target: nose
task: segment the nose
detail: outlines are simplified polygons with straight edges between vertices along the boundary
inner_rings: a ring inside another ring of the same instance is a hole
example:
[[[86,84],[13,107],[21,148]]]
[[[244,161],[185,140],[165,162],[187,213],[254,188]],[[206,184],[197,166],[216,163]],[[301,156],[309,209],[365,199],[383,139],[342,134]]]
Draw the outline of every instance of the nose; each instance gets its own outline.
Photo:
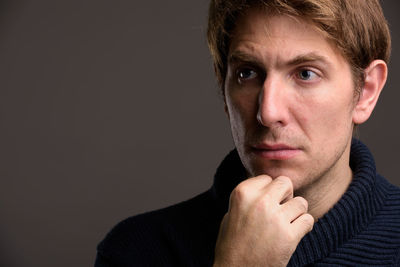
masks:
[[[287,93],[284,87],[284,82],[280,81],[278,77],[274,77],[270,76],[265,79],[262,89],[259,94],[258,99],[258,106],[257,119],[260,124],[266,127],[272,127],[285,126],[288,121],[288,98]]]

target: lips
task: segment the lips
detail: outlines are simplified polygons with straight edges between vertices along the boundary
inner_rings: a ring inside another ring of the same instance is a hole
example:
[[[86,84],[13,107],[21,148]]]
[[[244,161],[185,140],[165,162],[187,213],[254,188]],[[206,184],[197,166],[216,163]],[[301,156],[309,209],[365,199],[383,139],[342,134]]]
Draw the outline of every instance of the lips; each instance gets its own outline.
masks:
[[[258,144],[251,147],[254,154],[262,158],[272,160],[286,160],[290,159],[294,157],[300,153],[300,149],[284,144]]]

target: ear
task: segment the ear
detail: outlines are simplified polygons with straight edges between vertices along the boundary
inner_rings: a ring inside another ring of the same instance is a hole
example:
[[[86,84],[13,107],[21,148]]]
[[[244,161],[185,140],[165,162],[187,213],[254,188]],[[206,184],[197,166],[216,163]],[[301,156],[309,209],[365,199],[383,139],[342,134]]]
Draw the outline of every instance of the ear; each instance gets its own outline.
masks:
[[[378,100],[380,94],[385,84],[387,77],[388,68],[385,62],[381,60],[373,60],[370,64],[365,70],[365,81],[364,86],[362,89],[361,94],[354,108],[353,113],[353,124],[361,124],[365,122],[370,116]]]

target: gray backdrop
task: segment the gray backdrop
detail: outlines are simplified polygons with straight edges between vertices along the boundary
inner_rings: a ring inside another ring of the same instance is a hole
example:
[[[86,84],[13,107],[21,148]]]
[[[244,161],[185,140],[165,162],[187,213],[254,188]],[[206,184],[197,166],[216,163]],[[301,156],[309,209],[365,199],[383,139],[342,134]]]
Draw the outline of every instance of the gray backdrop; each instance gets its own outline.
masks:
[[[223,156],[233,147],[205,40],[205,29],[208,0],[132,1],[112,0],[0,0],[0,218],[0,266],[92,266],[94,261],[96,245],[117,222],[133,214],[169,205],[188,198],[205,190],[211,185],[213,173]],[[392,30],[394,47],[389,79],[374,115],[367,125],[361,127],[361,138],[369,145],[375,156],[380,172],[399,186],[400,179],[395,169],[400,149],[398,107],[400,76],[396,72],[400,63],[400,38],[399,1],[386,0],[383,5]]]

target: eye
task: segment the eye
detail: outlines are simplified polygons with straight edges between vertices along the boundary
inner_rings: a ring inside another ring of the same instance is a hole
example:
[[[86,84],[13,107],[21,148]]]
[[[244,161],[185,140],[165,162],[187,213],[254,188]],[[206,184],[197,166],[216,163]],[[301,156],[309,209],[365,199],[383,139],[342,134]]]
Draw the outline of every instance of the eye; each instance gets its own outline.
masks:
[[[238,70],[237,71],[237,75],[239,83],[249,80],[257,78],[258,75],[256,71],[250,68],[242,68]]]
[[[313,80],[319,77],[315,72],[310,70],[304,69],[302,70],[300,70],[297,75],[298,75],[298,78],[302,80],[307,81]]]

